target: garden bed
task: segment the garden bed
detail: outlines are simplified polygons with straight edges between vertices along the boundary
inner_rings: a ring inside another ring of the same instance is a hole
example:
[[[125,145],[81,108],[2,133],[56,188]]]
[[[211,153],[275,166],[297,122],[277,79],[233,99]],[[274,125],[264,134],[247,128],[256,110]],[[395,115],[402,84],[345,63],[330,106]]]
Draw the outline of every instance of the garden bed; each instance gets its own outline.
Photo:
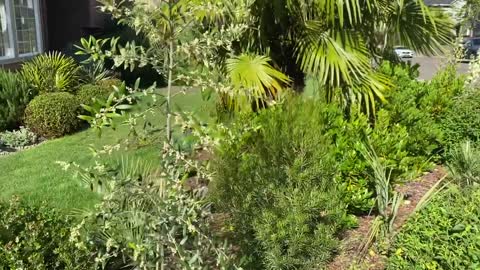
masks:
[[[329,265],[327,269],[334,270],[350,269],[351,265],[367,269],[385,269],[385,257],[371,249],[366,255],[362,256],[362,248],[368,236],[371,225],[376,216],[372,215],[368,216],[362,216],[358,218],[358,228],[345,232],[342,236],[342,242],[340,248],[340,252]],[[414,181],[401,185],[396,186],[396,191],[404,194],[404,200],[398,212],[394,227],[395,231],[400,230],[402,226],[413,213],[416,207],[426,193],[438,182],[446,176],[447,172],[443,167],[438,166],[425,175]]]
[[[6,156],[10,155],[26,150],[34,148],[38,146],[44,142],[45,141],[41,141],[35,144],[23,147],[16,147],[0,146],[0,158]]]

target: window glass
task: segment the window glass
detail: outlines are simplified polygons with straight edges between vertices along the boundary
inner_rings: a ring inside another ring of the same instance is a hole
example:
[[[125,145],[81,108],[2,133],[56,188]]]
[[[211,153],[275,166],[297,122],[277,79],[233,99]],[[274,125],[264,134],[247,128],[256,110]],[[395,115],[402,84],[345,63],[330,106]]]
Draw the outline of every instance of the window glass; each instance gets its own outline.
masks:
[[[34,0],[14,0],[15,21],[18,53],[20,55],[25,54],[34,53],[38,52],[37,37],[37,33]]]
[[[480,39],[474,39],[473,41],[473,45],[477,46],[480,45]]]
[[[5,0],[0,0],[0,58],[3,57],[9,57],[13,56],[14,52],[14,51],[11,45],[10,38],[10,31],[9,16]]]

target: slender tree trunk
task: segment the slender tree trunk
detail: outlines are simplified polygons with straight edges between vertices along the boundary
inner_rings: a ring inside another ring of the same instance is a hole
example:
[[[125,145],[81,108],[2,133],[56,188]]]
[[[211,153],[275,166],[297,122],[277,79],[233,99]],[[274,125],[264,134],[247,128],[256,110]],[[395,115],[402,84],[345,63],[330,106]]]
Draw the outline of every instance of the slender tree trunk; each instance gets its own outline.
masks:
[[[174,64],[173,60],[174,54],[174,40],[175,32],[173,18],[173,10],[176,0],[168,0],[169,10],[169,28],[170,34],[168,43],[169,47],[168,56],[168,79],[167,100],[166,105],[167,121],[166,128],[167,136],[167,140],[170,144],[172,140],[172,136],[171,115],[172,117],[171,106],[172,87],[173,79],[173,70]]]
[[[174,48],[173,39],[170,39],[169,44],[169,55],[168,74],[168,78],[167,99],[166,105],[167,119],[167,125],[166,129],[167,133],[167,139],[169,143],[171,142],[172,138],[171,115],[172,117],[171,108],[171,102],[173,74],[173,57],[174,53],[173,52]]]

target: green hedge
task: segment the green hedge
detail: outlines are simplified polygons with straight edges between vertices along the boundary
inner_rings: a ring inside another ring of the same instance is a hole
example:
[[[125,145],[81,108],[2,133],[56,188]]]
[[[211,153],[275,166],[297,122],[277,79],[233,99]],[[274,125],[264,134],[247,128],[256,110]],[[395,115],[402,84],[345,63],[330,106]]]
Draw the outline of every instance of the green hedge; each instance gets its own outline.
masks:
[[[25,120],[27,127],[37,134],[46,138],[54,138],[63,136],[77,131],[80,127],[81,121],[78,117],[80,110],[80,104],[76,97],[71,94],[62,92],[39,95],[31,101],[26,110]]]
[[[445,134],[445,143],[448,149],[449,149],[462,142],[468,140],[475,142],[480,140],[480,90],[474,90],[459,97],[454,100],[454,109],[447,113],[442,120],[442,128]]]
[[[103,100],[107,100],[109,96],[114,90],[112,87],[106,86],[98,85],[86,84],[88,85],[84,85],[79,88],[76,95],[78,100],[80,104],[89,105],[93,104],[93,99]]]

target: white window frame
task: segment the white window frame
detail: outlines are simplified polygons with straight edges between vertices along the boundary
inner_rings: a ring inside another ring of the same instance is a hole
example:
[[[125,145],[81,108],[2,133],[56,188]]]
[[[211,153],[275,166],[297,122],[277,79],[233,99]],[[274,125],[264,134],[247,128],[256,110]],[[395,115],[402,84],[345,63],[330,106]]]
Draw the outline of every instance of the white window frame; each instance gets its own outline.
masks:
[[[9,45],[8,43],[9,48],[13,49],[13,55],[10,55],[0,56],[0,61],[3,62],[7,61],[16,57],[16,51],[14,43],[14,37],[15,39],[13,28],[14,30],[12,23],[13,22],[12,18],[13,18],[11,13],[12,7],[12,0],[5,0],[5,11],[7,26],[7,30]]]
[[[13,0],[5,0],[5,4],[7,20],[7,29],[10,43],[9,46],[14,51],[13,55],[0,56],[0,64],[6,64],[10,63],[19,62],[37,55],[43,53],[43,38],[41,25],[41,21],[40,4],[39,0],[32,0],[34,9],[35,19],[35,24],[37,43],[37,52],[35,52],[20,54],[19,53],[17,41],[17,33],[15,13],[13,2]]]

